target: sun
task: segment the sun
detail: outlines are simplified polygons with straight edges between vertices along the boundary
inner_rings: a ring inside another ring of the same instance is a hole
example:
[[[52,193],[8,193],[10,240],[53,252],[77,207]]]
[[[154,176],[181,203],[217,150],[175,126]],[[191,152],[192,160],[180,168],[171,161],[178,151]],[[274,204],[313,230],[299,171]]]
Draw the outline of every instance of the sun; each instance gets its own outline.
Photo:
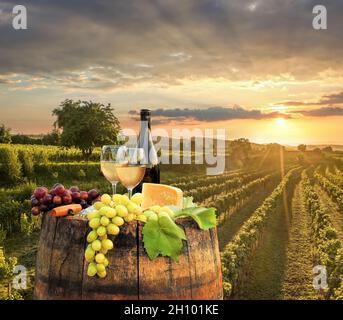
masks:
[[[275,120],[276,124],[280,127],[282,127],[286,125],[286,120],[284,118],[280,117],[281,118],[276,118]]]

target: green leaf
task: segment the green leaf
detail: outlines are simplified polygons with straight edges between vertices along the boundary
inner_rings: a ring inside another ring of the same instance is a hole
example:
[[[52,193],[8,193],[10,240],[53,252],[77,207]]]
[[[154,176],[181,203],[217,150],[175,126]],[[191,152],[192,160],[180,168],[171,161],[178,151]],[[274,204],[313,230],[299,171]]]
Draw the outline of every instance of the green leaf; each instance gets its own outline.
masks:
[[[183,209],[195,207],[197,207],[197,206],[193,201],[193,197],[183,197]]]
[[[193,207],[195,208],[189,208],[181,210],[177,212],[175,212],[175,219],[183,217],[189,217],[193,218],[196,223],[198,224],[199,228],[203,230],[207,230],[211,228],[213,228],[217,225],[216,214],[216,210],[217,209],[213,208]]]
[[[166,256],[170,257],[173,261],[179,261],[179,255],[183,246],[182,240],[187,240],[184,231],[178,226],[175,223],[172,219],[166,216],[162,216],[156,221],[150,220],[144,225],[142,233],[143,233],[143,237],[144,247],[148,255],[151,260],[155,259],[159,255]]]

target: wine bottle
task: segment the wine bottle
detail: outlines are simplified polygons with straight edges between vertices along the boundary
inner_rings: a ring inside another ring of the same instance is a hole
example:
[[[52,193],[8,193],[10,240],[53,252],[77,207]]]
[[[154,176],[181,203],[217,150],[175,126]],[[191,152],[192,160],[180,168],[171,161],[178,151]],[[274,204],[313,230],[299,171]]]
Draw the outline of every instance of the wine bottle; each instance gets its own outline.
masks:
[[[142,109],[140,112],[140,131],[138,139],[138,147],[144,149],[144,151],[146,162],[146,169],[144,177],[141,182],[134,190],[134,192],[141,192],[143,183],[147,182],[148,183],[160,183],[160,170],[157,152],[153,143],[151,131],[151,111],[147,109]]]

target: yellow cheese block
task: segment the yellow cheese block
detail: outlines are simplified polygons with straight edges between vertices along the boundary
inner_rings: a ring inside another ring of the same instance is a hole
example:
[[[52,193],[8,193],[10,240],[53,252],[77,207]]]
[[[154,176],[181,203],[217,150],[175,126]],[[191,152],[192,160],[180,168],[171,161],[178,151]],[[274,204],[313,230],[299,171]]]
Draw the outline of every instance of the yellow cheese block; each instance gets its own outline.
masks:
[[[183,193],[181,189],[174,187],[166,185],[160,184],[147,183],[143,183],[142,192],[143,199],[142,204],[142,208],[143,210],[147,209],[152,206],[157,205],[161,206],[168,205],[174,205],[182,208],[183,204]]]

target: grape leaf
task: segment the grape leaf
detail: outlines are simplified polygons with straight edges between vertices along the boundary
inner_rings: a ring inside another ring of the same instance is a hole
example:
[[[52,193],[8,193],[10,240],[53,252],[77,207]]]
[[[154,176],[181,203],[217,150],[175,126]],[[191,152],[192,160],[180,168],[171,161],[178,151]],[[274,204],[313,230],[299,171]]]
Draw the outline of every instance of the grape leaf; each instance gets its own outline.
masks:
[[[183,217],[189,217],[193,218],[196,223],[198,224],[199,228],[203,230],[207,230],[216,226],[217,225],[216,214],[216,209],[214,208],[192,207],[194,208],[188,208],[181,210],[174,211],[175,215],[175,219]]]
[[[166,256],[170,257],[173,261],[179,261],[179,255],[183,245],[182,240],[186,240],[186,236],[184,232],[180,227],[176,225],[174,221],[168,217],[164,216],[160,216],[158,221],[151,220],[147,222],[144,226],[142,231],[143,237],[144,247],[148,255],[151,260],[155,259],[159,255]]]
[[[194,207],[198,207],[197,206],[193,201],[193,197],[183,197],[183,209]]]

